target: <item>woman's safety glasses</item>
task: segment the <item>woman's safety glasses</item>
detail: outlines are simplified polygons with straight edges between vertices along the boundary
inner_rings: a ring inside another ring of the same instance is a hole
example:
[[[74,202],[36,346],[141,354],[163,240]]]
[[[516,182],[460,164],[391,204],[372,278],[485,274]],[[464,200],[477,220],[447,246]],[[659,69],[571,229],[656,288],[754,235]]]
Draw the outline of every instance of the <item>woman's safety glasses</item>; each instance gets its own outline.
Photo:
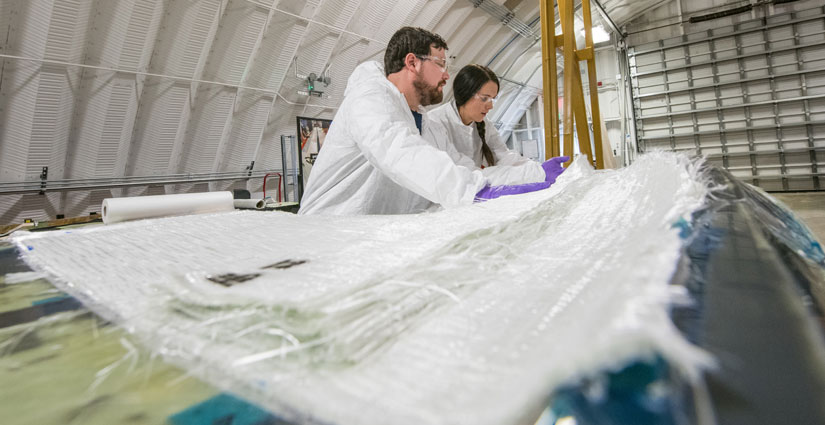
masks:
[[[484,103],[489,103],[493,105],[495,104],[498,99],[497,97],[491,97],[487,95],[484,95],[474,94],[474,97]]]

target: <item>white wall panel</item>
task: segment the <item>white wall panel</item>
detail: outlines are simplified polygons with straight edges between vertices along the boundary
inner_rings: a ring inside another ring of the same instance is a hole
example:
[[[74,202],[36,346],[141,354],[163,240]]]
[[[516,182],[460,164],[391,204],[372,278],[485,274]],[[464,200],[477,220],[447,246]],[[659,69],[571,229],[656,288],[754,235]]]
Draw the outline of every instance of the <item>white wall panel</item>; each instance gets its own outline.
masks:
[[[162,75],[157,77],[151,76],[144,81],[137,114],[126,174],[133,176],[162,175],[177,172],[182,154],[182,146],[189,119],[194,108],[193,103],[199,84],[189,81],[202,79],[207,55],[215,36],[218,20],[222,14],[220,0],[204,0],[193,3],[185,0],[174,0],[166,3],[166,7],[154,45],[148,69],[150,73]],[[178,77],[183,79],[168,78]]]
[[[140,106],[136,120],[137,127],[134,133],[126,175],[141,176],[162,175],[167,173],[172,162],[174,147],[179,135],[180,123],[184,110],[189,104],[190,84],[185,82],[150,77],[145,82]]]
[[[184,137],[181,161],[177,173],[208,173],[213,171],[213,166],[223,134],[234,105],[236,93],[234,89],[210,85],[202,85],[197,94],[195,103],[197,107],[193,113],[187,132]]]
[[[70,121],[75,95],[73,90],[79,83],[80,69],[68,69],[59,65],[43,64],[37,61],[2,60],[3,75],[0,84],[0,109],[3,113],[0,123],[0,181],[37,180],[43,167],[48,167],[51,178],[63,177],[68,138],[71,125]],[[3,54],[39,59],[43,58],[72,62],[80,60],[82,55],[90,2],[65,2],[53,5],[46,2],[4,2],[0,7],[4,28],[8,28],[3,47]],[[61,212],[59,193],[45,195],[8,196],[0,197],[0,222],[5,223],[26,218],[39,219],[47,211],[52,217]]]
[[[399,4],[391,0],[362,1],[362,8],[353,19],[350,25],[352,32],[361,33],[361,27],[367,33],[372,33],[372,40],[367,40],[367,45],[360,59],[362,61],[373,60],[382,62],[386,45],[392,35],[402,26],[414,25],[412,21],[424,11],[432,9],[424,7],[427,1],[419,0],[404,2]]]
[[[249,166],[254,157],[257,146],[260,140],[272,100],[272,95],[263,95],[253,92],[243,92],[237,105],[237,109],[233,116],[233,122],[232,129],[228,136],[230,143],[226,144],[222,152],[216,156],[219,160],[218,171],[240,171]],[[269,164],[258,164],[264,168],[278,168],[279,162]]]
[[[420,14],[414,16],[412,20],[409,25],[431,29],[435,28],[439,21],[441,21],[454,4],[463,0],[429,0],[421,10]],[[392,35],[393,30],[389,30],[391,31],[389,35]]]
[[[166,10],[161,23],[161,27],[152,52],[153,56],[148,70],[153,73],[188,78],[202,78],[197,73],[199,64],[208,56],[217,22],[222,15],[221,0],[201,0],[194,2],[187,0],[168,0],[166,4]]]
[[[286,78],[294,78],[296,70],[293,61],[295,54],[307,28],[307,22],[291,16],[279,13],[274,13],[267,27],[255,60],[256,64],[250,71],[246,85],[276,91]]]
[[[433,26],[431,30],[443,37],[448,38],[452,33],[456,31],[458,25],[464,22],[475,12],[485,13],[476,8],[472,3],[459,0],[454,3]]]
[[[4,141],[0,147],[0,181],[18,181],[38,178],[42,166],[48,166],[52,176],[61,176],[63,172],[71,111],[75,94],[72,89],[78,85],[80,72],[76,68],[67,70],[62,66],[41,63],[37,61],[5,60],[3,64],[3,71],[0,94],[0,107],[4,112],[3,124],[0,133]],[[65,45],[67,40],[83,45],[83,33],[76,30],[76,26],[85,27],[88,9],[73,10],[73,14],[66,13],[65,4],[53,7],[39,2],[20,2],[3,11],[9,13],[9,23],[8,42],[5,48],[6,54],[37,59],[45,58],[63,61],[79,60],[83,51],[74,49],[54,55],[61,50],[53,48],[54,44]],[[60,22],[55,27],[49,26],[52,21]]]
[[[352,17],[362,2],[354,0],[324,0],[323,5],[314,19],[318,22],[330,25],[334,27],[341,28],[347,27]],[[369,26],[369,21],[365,23]]]
[[[84,68],[74,109],[73,124],[74,128],[70,136],[67,160],[67,177],[74,178],[101,177],[114,177],[124,175],[137,111],[141,84],[134,72],[146,69],[151,55],[151,49],[162,14],[162,3],[158,1],[131,1],[117,2],[97,1],[92,6],[90,27],[84,61],[88,65],[117,69],[125,72],[110,71],[105,69]]]
[[[203,75],[203,79],[233,84],[240,84],[258,38],[263,30],[269,10],[246,0],[230,0],[221,18],[220,25],[206,60],[206,67]]]
[[[818,128],[825,123],[815,109],[825,101],[825,69],[821,65],[825,31],[825,10],[822,6],[803,10],[796,4],[761,19],[746,21],[741,16],[726,18],[732,25],[714,21],[713,25],[701,24],[712,29],[635,46],[631,52],[638,129],[644,147],[696,151],[725,167],[735,175],[771,190],[822,190],[819,179],[824,174],[819,164],[825,152]]]
[[[214,22],[210,28],[214,34],[213,40],[209,40],[209,48],[203,63],[202,79],[227,84],[225,87],[218,84],[201,84],[197,86],[192,104],[191,110],[181,142],[180,159],[176,167],[176,172],[206,173],[217,171],[217,164],[220,160],[219,156],[231,133],[233,116],[236,111],[237,88],[231,86],[242,84],[246,72],[270,11],[251,2],[240,0],[228,1],[216,28]]]
[[[512,34],[509,28],[505,27],[497,20],[479,8],[471,8],[466,16],[462,14],[450,14],[439,26],[444,32],[439,34],[447,38],[448,43],[453,45],[449,52],[450,56],[455,56],[461,64],[471,63],[476,59],[479,48],[478,44],[471,42],[478,39],[478,33],[484,33],[495,32],[502,29],[506,32]],[[461,19],[461,22],[447,22],[448,17],[450,19]]]

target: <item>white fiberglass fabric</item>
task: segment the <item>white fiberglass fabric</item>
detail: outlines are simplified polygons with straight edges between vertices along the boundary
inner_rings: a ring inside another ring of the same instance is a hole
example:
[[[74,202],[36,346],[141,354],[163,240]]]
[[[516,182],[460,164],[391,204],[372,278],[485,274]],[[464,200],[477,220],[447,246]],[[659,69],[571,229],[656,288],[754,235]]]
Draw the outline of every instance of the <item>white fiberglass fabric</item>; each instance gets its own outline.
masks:
[[[672,153],[654,153],[621,170],[593,171],[585,161],[577,159],[550,189],[430,214],[391,216],[322,217],[248,211],[150,220],[57,233],[18,233],[15,239],[28,263],[49,275],[58,286],[83,300],[94,310],[136,334],[157,353],[206,380],[256,402],[293,421],[330,424],[509,424],[535,420],[553,389],[573,379],[658,353],[685,372],[692,373],[707,359],[681,338],[667,317],[669,281],[679,259],[680,239],[673,224],[701,206],[707,192],[694,162]],[[228,287],[209,279],[232,274],[249,279]]]

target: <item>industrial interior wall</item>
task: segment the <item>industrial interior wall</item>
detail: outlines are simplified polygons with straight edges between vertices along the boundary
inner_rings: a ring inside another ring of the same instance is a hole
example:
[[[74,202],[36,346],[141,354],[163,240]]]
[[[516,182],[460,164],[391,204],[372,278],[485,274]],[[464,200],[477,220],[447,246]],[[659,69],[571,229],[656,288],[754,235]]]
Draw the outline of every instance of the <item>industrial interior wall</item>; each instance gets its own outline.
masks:
[[[513,65],[535,37],[520,33],[469,1],[328,0],[324,2],[235,0],[76,0],[2,0],[0,6],[0,71],[0,224],[85,215],[98,211],[104,197],[244,188],[261,192],[262,179],[116,189],[49,191],[48,181],[89,178],[103,183],[126,177],[208,175],[242,172],[254,162],[254,171],[281,169],[281,135],[296,136],[296,116],[331,119],[342,99],[348,77],[357,64],[369,60],[382,60],[387,41],[397,29],[408,24],[434,30],[449,42],[454,72],[467,63],[489,64],[500,75],[526,64]],[[9,183],[39,182],[43,167],[49,167],[45,193],[5,193]],[[522,2],[512,7],[510,21],[532,22],[538,14],[538,4]],[[307,93],[307,76],[313,73],[331,78],[329,86],[316,81],[314,94]]]
[[[726,167],[735,177],[772,191],[823,190],[822,178],[825,153],[825,11],[822,0],[809,0],[774,4],[770,2],[731,14],[725,13],[741,5],[718,1],[671,1],[627,25],[634,103],[639,146],[644,150],[662,149],[694,152],[706,156],[711,163]]]
[[[628,164],[623,159],[623,145],[628,138],[627,129],[621,123],[628,118],[626,112],[622,107],[624,88],[618,66],[619,54],[616,47],[612,44],[607,47],[597,49],[595,57],[596,63],[597,82],[601,85],[597,86],[600,112],[604,127],[603,131],[610,146],[613,156],[617,158],[617,164]]]

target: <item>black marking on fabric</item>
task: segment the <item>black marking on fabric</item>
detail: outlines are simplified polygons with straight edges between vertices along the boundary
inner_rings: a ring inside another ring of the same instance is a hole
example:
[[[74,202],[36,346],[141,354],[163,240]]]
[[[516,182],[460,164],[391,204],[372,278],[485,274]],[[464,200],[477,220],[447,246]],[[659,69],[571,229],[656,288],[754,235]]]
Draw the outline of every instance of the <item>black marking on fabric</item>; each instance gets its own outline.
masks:
[[[37,364],[50,361],[60,357],[60,354],[54,353],[50,354],[39,357],[25,363],[25,367],[30,367]]]
[[[32,269],[26,265],[20,257],[17,250],[14,246],[3,243],[0,246],[0,274],[4,275],[10,273],[25,272],[32,271]]]
[[[83,307],[81,303],[77,299],[67,296],[48,302],[42,303],[28,307],[0,313],[0,328],[3,328],[34,321],[42,317],[62,312],[77,310]]]
[[[113,323],[100,317],[94,315],[93,319],[97,321],[96,327],[100,328],[112,326],[113,326]]]
[[[148,416],[144,413],[135,413],[124,418],[123,421],[125,423],[137,423],[148,422]]]
[[[114,396],[106,394],[107,395],[102,395],[95,398],[81,406],[73,409],[66,413],[65,418],[66,419],[65,423],[72,423],[76,420],[83,414],[94,410],[105,404],[110,402]]]
[[[305,263],[309,260],[293,260],[287,259],[261,268],[266,270],[267,268],[276,269],[285,269],[293,267]]]
[[[235,414],[228,414],[213,421],[211,425],[233,425],[235,421]]]
[[[36,332],[30,332],[17,335],[13,335],[8,339],[13,339],[20,338],[16,341],[12,342],[10,346],[0,351],[0,354],[5,355],[11,355],[15,354],[39,347],[43,344],[43,342]]]
[[[260,273],[240,274],[228,273],[223,275],[207,276],[206,278],[211,281],[226,287],[230,287],[235,285],[249,281],[260,276]]]

